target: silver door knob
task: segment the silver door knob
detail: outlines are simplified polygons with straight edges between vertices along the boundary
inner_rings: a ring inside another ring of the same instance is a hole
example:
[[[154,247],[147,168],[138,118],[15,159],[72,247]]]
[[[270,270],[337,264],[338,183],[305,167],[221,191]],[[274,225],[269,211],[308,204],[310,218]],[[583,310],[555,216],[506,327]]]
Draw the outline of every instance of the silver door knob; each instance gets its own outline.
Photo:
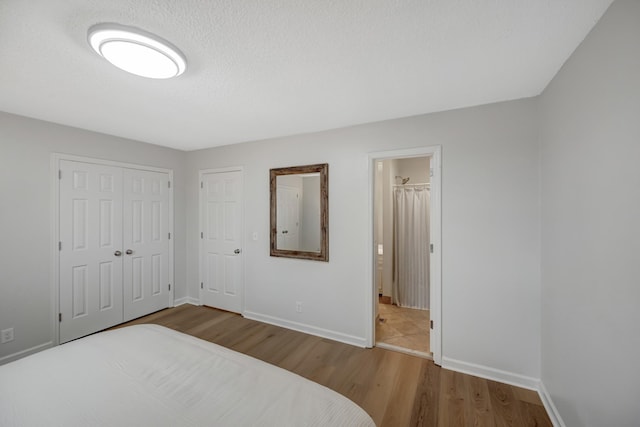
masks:
[[[239,249],[235,249],[234,252],[236,254],[240,254],[241,250]]]
[[[122,252],[118,250],[114,252],[114,255],[118,257],[122,255]]]
[[[129,249],[127,249],[125,253],[128,255],[129,255],[133,254],[133,250]]]

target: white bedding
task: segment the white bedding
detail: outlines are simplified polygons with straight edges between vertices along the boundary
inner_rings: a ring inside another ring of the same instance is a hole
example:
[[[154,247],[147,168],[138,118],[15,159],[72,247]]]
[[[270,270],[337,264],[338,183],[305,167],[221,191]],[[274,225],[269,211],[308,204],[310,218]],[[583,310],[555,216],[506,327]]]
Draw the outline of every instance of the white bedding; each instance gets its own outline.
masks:
[[[0,367],[0,426],[299,426],[374,426],[373,421],[362,409],[340,394],[285,370],[217,345],[156,325],[137,325],[93,335],[31,356]]]

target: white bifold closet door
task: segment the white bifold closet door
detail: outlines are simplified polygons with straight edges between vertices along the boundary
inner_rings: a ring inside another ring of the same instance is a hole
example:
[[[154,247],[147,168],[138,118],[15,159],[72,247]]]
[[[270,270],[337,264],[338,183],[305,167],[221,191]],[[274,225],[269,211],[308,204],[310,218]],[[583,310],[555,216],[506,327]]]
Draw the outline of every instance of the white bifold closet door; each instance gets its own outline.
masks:
[[[59,223],[60,246],[59,271],[60,343],[66,342],[104,329],[131,319],[168,307],[171,303],[171,293],[169,287],[169,217],[168,174],[73,161],[60,160]]]
[[[124,234],[123,247],[125,248],[124,259],[124,322],[170,306],[169,255],[168,175],[164,173],[128,169],[124,169],[124,183],[123,226]]]
[[[59,275],[60,343],[65,342],[95,332],[122,322],[123,316],[122,279],[123,257],[116,255],[116,251],[122,251],[122,168],[68,161],[60,161],[60,168],[60,238]]]

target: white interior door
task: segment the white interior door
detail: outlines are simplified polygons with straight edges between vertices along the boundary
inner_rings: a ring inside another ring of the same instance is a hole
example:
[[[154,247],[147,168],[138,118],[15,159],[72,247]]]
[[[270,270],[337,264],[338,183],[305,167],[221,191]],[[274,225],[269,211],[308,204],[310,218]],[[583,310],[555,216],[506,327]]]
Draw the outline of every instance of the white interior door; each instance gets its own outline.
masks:
[[[60,239],[59,274],[60,343],[66,342],[122,322],[123,311],[122,292],[122,168],[70,161],[60,161],[59,207],[60,211],[59,235]]]
[[[201,301],[205,305],[239,313],[242,312],[243,270],[242,240],[243,230],[243,178],[242,171],[231,171],[229,172],[205,173],[201,174],[201,223],[202,227],[201,236]]]
[[[277,248],[281,250],[299,250],[299,213],[300,209],[299,204],[299,189],[292,187],[279,185],[277,188],[277,217]]]
[[[169,277],[169,177],[167,173],[129,169],[124,169],[123,177],[124,185],[123,227],[124,299],[124,322],[171,306],[172,293]]]

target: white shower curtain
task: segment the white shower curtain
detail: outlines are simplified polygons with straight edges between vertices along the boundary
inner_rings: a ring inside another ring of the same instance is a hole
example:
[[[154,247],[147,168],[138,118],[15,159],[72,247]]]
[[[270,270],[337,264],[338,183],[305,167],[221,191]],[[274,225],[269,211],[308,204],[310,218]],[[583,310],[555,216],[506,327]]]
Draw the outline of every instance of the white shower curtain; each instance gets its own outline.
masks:
[[[430,200],[429,186],[425,185],[394,186],[393,211],[394,235],[393,268],[393,301],[397,306],[427,310],[430,305],[429,292],[429,222]]]

